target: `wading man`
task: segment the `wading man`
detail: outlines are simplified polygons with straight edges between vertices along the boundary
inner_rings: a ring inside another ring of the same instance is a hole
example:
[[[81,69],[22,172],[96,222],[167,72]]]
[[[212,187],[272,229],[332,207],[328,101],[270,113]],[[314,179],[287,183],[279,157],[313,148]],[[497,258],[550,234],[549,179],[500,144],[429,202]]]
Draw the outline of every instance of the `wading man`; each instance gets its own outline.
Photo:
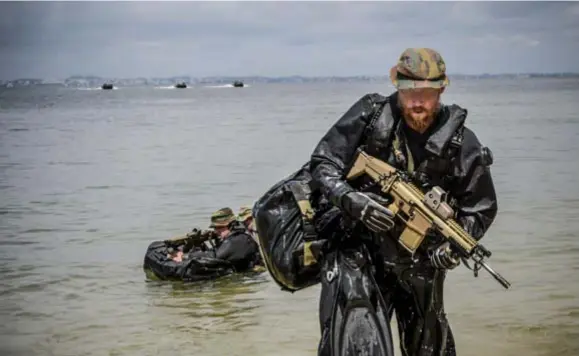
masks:
[[[460,261],[451,247],[434,234],[426,239],[413,258],[396,242],[401,232],[400,226],[393,224],[393,213],[386,208],[385,198],[377,194],[380,190],[360,192],[364,183],[348,182],[344,178],[359,148],[397,168],[408,172],[417,185],[425,189],[438,185],[450,194],[450,203],[457,212],[457,221],[476,239],[482,238],[494,219],[497,211],[497,200],[489,166],[492,162],[492,154],[464,124],[467,114],[466,110],[457,105],[443,105],[440,98],[449,82],[444,61],[437,51],[426,48],[411,48],[404,51],[390,73],[391,80],[397,90],[387,97],[376,94],[363,96],[331,127],[318,144],[311,157],[310,168],[314,183],[331,202],[360,227],[354,230],[350,238],[373,241],[380,241],[376,249],[383,266],[375,277],[390,311],[387,320],[396,312],[400,334],[402,355],[456,355],[455,344],[444,310],[443,289],[446,271],[455,268]],[[322,291],[320,301],[320,321],[322,333],[318,354],[322,356],[330,355],[330,331],[331,313],[325,302],[331,298],[330,280],[322,278]],[[372,236],[383,236],[379,240]]]

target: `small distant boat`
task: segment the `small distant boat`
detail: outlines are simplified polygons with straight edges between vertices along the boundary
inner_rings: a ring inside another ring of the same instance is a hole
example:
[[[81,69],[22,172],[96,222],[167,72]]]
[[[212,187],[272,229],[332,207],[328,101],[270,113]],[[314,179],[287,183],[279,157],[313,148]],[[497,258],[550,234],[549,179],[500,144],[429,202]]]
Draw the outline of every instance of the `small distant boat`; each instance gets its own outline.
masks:
[[[237,80],[233,82],[233,87],[243,87],[245,86],[243,82],[238,80]]]
[[[106,90],[112,90],[114,88],[113,84],[107,83],[106,83],[101,86],[101,89]]]
[[[181,82],[181,83],[174,84],[176,85],[173,87],[178,88],[187,88],[187,84],[185,82]]]

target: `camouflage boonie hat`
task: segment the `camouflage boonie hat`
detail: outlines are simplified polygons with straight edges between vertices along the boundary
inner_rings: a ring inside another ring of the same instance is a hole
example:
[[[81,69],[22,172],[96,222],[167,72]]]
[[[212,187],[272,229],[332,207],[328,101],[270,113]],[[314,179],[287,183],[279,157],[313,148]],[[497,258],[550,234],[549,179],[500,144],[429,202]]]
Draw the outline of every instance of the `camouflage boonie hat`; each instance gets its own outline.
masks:
[[[408,48],[400,55],[397,65],[391,68],[390,73],[390,77],[392,82],[397,89],[434,88],[442,88],[449,85],[449,80],[446,74],[446,66],[441,54],[431,48]]]
[[[250,207],[244,206],[242,207],[241,207],[239,212],[238,215],[238,220],[240,221],[244,221],[249,218],[252,218],[252,211]]]
[[[227,227],[231,222],[235,221],[235,216],[231,208],[226,207],[221,209],[220,209],[213,213],[211,217],[211,222],[209,228],[223,227]]]

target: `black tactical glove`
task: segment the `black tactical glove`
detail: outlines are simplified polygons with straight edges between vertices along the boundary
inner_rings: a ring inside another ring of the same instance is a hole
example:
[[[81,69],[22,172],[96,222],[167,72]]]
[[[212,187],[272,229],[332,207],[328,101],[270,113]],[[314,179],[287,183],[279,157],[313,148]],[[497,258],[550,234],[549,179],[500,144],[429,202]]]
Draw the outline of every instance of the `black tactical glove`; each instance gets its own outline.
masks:
[[[344,210],[354,218],[362,222],[372,231],[378,233],[388,231],[394,227],[394,214],[384,206],[390,202],[386,199],[374,193],[370,193],[350,192],[343,197],[343,201],[342,203]]]
[[[430,259],[433,266],[438,269],[446,269],[451,270],[460,264],[460,260],[458,255],[453,251],[449,242],[444,242],[432,252]]]

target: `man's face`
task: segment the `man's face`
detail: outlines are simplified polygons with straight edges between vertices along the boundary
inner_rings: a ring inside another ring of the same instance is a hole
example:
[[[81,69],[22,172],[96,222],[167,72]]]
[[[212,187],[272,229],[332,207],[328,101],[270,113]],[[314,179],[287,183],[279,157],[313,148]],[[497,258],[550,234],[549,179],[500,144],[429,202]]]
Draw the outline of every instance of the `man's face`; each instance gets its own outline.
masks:
[[[229,230],[228,227],[224,226],[226,227],[215,227],[214,230],[217,235],[221,238],[223,239],[224,238],[229,234]]]
[[[399,90],[399,105],[402,111],[405,120],[410,127],[415,130],[422,133],[431,125],[434,120],[436,111],[438,110],[440,96],[444,89],[426,88],[417,88],[415,89],[403,89]]]

